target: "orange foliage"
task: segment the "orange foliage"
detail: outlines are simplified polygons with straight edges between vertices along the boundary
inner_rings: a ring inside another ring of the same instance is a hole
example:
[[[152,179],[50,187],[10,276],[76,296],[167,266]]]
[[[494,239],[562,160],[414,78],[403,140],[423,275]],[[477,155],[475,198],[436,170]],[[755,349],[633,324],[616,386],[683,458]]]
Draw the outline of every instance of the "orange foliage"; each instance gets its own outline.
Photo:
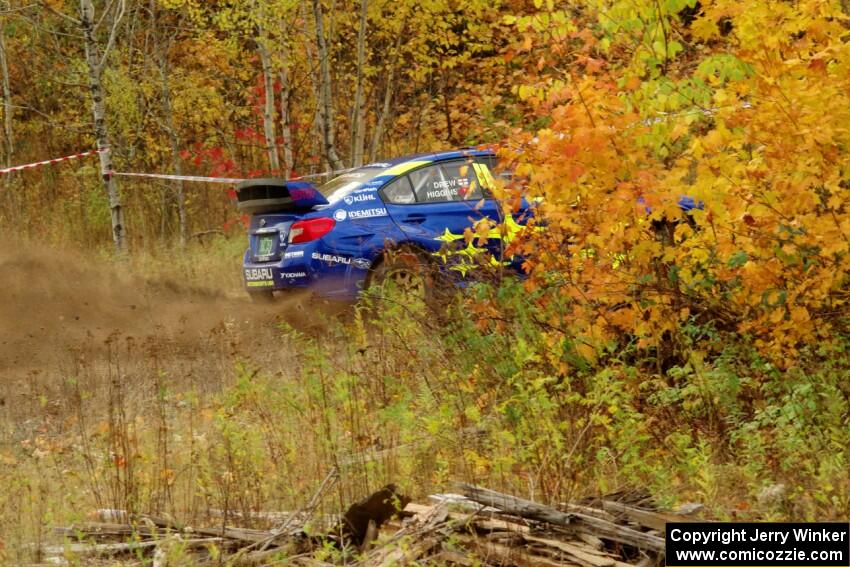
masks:
[[[694,1],[630,2],[598,1],[563,24],[562,41],[553,41],[556,31],[529,48],[529,22],[518,21],[517,53],[536,49],[548,63],[536,73],[537,64],[527,67],[533,78],[517,91],[547,124],[537,131],[516,131],[515,144],[503,152],[527,183],[523,190],[543,198],[541,210],[547,226],[545,238],[531,237],[519,247],[534,260],[532,286],[552,286],[551,293],[569,297],[571,308],[564,323],[575,335],[598,345],[625,330],[648,346],[672,339],[683,323],[707,323],[756,337],[756,344],[780,363],[791,365],[800,346],[829,340],[836,332],[845,332],[850,265],[850,47],[847,20],[838,3],[815,0],[748,2],[725,0],[702,1],[698,17],[687,22],[681,9],[695,6]],[[685,194],[702,203],[704,208],[684,215],[676,204]]]

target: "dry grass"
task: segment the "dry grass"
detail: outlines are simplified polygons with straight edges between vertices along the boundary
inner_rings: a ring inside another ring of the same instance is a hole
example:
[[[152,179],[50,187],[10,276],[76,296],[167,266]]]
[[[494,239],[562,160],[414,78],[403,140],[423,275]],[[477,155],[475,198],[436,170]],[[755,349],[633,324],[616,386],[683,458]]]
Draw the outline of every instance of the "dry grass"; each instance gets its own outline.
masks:
[[[463,480],[544,502],[560,502],[640,484],[664,502],[703,501],[719,519],[839,519],[850,511],[850,485],[847,480],[847,356],[841,353],[812,354],[811,368],[779,376],[734,343],[720,359],[657,376],[640,360],[633,364],[613,356],[602,367],[566,372],[562,363],[563,339],[528,313],[522,286],[500,288],[499,333],[481,333],[474,314],[457,312],[453,317],[422,316],[400,304],[366,323],[355,306],[333,314],[317,309],[299,311],[286,304],[254,306],[241,291],[238,276],[242,239],[194,245],[180,254],[165,249],[118,262],[98,253],[42,248],[6,239],[0,256],[0,406],[0,562],[17,565],[40,560],[31,544],[55,539],[49,528],[84,520],[96,509],[121,509],[164,515],[192,524],[268,527],[269,519],[258,513],[301,509],[333,467],[340,471],[339,482],[323,498],[314,528],[321,529],[322,518],[392,481],[414,499],[445,488],[451,480]],[[738,384],[765,384],[757,401]],[[769,502],[758,495],[777,486],[783,490]]]
[[[69,249],[47,250],[9,240],[0,252],[0,284],[5,296],[0,306],[0,471],[4,487],[0,517],[0,543],[5,542],[7,559],[13,562],[26,558],[11,549],[39,539],[48,524],[69,522],[99,507],[122,507],[166,511],[187,519],[198,518],[198,473],[192,471],[206,455],[194,454],[209,433],[222,393],[252,368],[288,380],[294,365],[294,350],[282,338],[278,326],[288,316],[284,307],[259,309],[238,291],[238,256],[227,255],[237,244],[218,245],[216,254],[198,244],[183,254],[143,255],[130,262],[115,262]]]

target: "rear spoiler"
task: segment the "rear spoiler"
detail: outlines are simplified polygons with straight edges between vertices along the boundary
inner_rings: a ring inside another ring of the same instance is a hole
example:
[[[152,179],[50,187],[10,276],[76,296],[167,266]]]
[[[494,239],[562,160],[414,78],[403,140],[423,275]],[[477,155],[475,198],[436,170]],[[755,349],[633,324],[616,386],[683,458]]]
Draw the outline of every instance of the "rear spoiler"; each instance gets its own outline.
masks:
[[[278,178],[257,178],[244,181],[236,185],[237,203],[238,210],[252,214],[275,212],[289,212],[309,210],[318,205],[325,205],[329,204],[326,198],[310,183],[303,181],[295,181]]]

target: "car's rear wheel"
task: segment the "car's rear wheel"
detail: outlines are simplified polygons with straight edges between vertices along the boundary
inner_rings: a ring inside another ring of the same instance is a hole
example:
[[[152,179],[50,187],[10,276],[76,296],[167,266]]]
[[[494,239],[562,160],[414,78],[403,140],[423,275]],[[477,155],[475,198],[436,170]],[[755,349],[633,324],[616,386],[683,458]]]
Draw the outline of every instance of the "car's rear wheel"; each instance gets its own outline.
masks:
[[[369,279],[368,294],[374,301],[399,303],[410,307],[418,304],[427,305],[434,298],[434,285],[435,281],[433,269],[422,253],[409,249],[400,249],[388,252],[375,268]]]

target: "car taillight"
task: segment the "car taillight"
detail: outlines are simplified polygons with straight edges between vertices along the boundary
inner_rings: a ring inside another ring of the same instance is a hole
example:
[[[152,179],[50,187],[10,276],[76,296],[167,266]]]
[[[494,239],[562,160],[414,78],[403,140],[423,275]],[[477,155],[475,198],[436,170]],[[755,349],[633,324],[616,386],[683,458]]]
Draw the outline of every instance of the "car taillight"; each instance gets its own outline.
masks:
[[[315,240],[322,237],[333,229],[336,223],[335,219],[327,218],[318,218],[316,219],[298,221],[291,226],[289,234],[289,243],[292,244],[308,242]]]

